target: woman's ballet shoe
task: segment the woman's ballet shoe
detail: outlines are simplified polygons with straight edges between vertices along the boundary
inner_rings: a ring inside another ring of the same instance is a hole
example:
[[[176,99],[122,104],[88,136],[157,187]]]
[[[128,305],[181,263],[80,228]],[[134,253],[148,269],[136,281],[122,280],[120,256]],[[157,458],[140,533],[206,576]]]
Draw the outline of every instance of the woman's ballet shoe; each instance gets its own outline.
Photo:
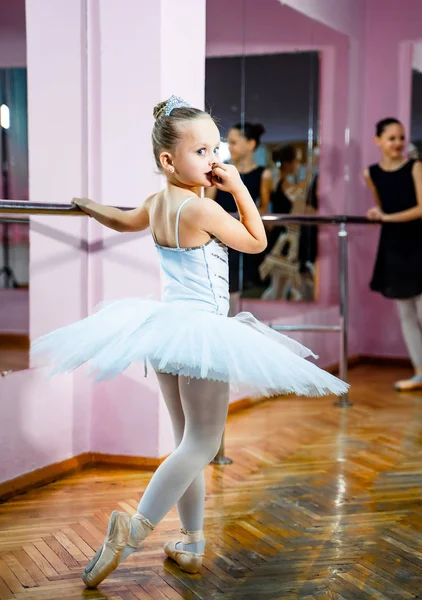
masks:
[[[188,573],[193,574],[197,573],[201,570],[203,554],[195,553],[177,549],[177,544],[180,543],[184,545],[205,541],[202,530],[194,532],[188,532],[182,528],[181,530],[182,536],[182,540],[173,541],[167,542],[164,546],[164,550],[167,556],[177,563],[182,570]]]
[[[130,525],[131,519],[129,514],[113,511],[109,523],[106,537],[104,542],[93,558],[86,567],[83,573],[82,578],[87,588],[94,588],[106,578],[119,564],[121,555],[128,541],[130,530]]]
[[[415,376],[411,378],[406,380],[401,380],[396,382],[394,388],[395,386],[396,391],[403,392],[407,392],[419,390],[422,390],[422,376]]]

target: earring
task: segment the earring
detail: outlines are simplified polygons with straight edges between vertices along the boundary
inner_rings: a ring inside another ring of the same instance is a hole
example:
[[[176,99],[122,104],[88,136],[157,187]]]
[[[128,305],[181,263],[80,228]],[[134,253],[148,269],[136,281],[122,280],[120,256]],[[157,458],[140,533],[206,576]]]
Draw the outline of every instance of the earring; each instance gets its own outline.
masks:
[[[174,173],[174,167],[170,166],[172,167],[169,167],[169,171],[170,173]]]

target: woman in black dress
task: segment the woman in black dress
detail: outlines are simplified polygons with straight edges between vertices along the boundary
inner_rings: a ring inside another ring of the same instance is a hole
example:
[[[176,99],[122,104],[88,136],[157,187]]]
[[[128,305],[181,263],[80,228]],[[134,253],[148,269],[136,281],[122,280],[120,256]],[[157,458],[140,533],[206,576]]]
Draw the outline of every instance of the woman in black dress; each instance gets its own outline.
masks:
[[[364,171],[364,177],[375,198],[376,206],[368,210],[368,218],[381,221],[382,225],[377,257],[371,284],[371,289],[397,301],[403,335],[415,370],[415,375],[410,379],[396,382],[396,390],[407,391],[422,388],[422,162],[405,157],[405,133],[403,125],[397,119],[389,118],[379,122],[376,127],[376,141],[382,155],[380,163],[372,165]]]

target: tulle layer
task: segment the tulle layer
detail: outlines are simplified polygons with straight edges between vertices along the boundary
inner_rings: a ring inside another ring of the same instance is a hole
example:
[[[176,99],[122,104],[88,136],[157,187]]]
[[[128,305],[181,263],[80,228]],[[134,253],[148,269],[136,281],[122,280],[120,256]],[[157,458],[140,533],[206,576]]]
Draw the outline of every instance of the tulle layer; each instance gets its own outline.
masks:
[[[316,358],[312,351],[288,337],[276,332],[254,318],[250,313],[244,312],[232,317],[225,317],[186,303],[163,303],[151,300],[123,299],[106,305],[87,318],[54,331],[36,340],[32,346],[31,353],[34,366],[52,365],[52,374],[69,372],[88,362],[97,380],[109,379],[122,372],[133,362],[148,363],[156,370],[188,377],[211,379],[228,382],[236,390],[247,390],[248,395],[261,397],[292,393],[309,396],[332,394],[341,395],[347,391],[348,385],[304,358],[311,356]]]

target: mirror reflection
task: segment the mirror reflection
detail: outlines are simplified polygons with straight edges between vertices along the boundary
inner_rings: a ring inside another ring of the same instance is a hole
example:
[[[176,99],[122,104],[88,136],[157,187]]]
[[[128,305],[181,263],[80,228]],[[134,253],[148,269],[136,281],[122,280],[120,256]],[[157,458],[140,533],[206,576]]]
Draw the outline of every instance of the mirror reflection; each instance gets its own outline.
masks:
[[[206,105],[218,119],[223,140],[221,160],[234,163],[252,196],[262,214],[293,214],[314,213],[318,208],[318,160],[319,54],[315,52],[286,53],[264,55],[208,58],[206,68]],[[315,299],[315,281],[318,233],[315,227],[294,225],[272,226],[270,221],[266,221],[268,247],[264,253],[257,255],[241,255],[234,251],[230,251],[230,291],[244,298],[265,300],[310,301]],[[228,212],[236,212],[236,205],[230,194],[214,189],[208,193]]]
[[[0,189],[0,198],[7,200],[28,200],[28,135],[27,112],[27,75],[26,68],[0,68],[0,156],[1,166]],[[13,223],[8,220],[0,220],[2,251],[2,260],[0,268],[0,286],[4,288],[17,288],[28,285],[29,249],[29,225],[17,222]]]
[[[14,0],[14,2],[2,2],[2,16],[0,26],[0,185],[0,198],[4,200],[28,200],[28,131],[25,0]],[[25,219],[13,219],[0,215],[0,371],[24,369],[28,367],[29,325],[29,221]]]

